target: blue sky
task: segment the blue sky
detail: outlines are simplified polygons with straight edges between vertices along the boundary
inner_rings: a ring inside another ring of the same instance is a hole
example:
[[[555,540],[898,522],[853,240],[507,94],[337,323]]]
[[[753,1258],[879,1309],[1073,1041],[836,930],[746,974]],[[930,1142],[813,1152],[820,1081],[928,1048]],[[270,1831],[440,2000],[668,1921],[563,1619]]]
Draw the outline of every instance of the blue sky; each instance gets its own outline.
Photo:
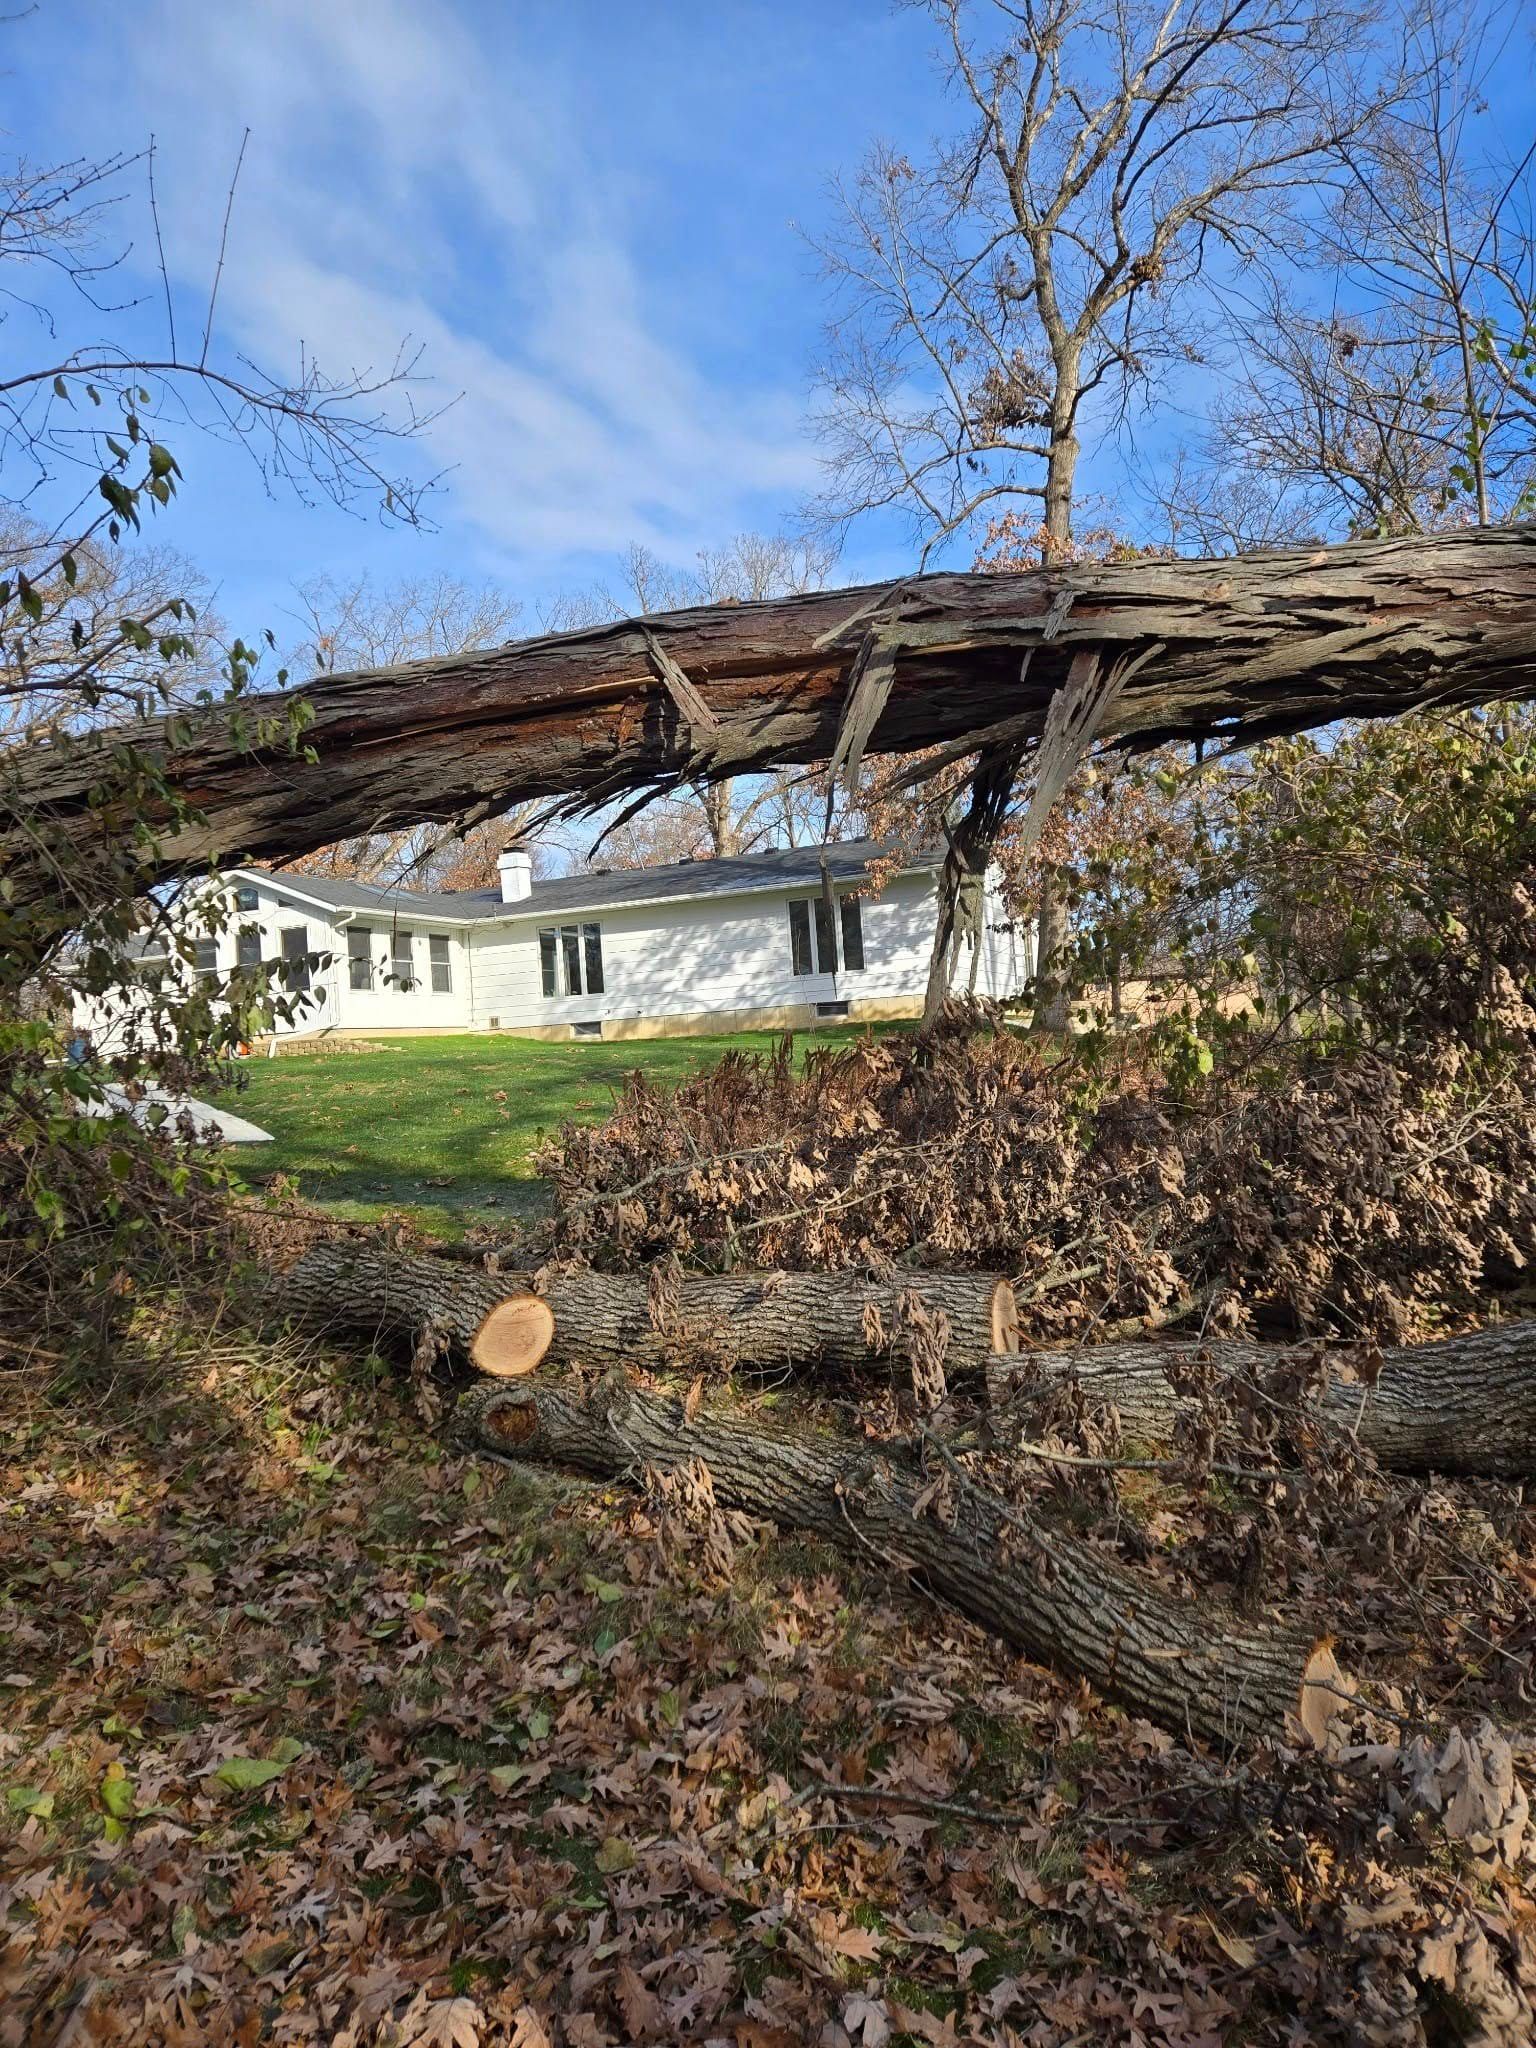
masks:
[[[251,128],[218,310],[223,347],[286,371],[303,343],[330,369],[387,362],[403,337],[422,345],[426,403],[464,394],[424,439],[417,467],[446,471],[427,536],[266,495],[239,454],[183,434],[176,443],[187,481],[162,534],[215,578],[226,620],[245,634],[285,624],[292,585],[320,573],[392,577],[441,568],[500,583],[523,602],[530,631],[549,597],[614,575],[617,553],[637,540],[679,565],[743,528],[776,529],[817,484],[816,450],[805,417],[825,298],[807,240],[828,220],[830,182],[880,136],[919,150],[947,116],[923,13],[878,0],[185,0],[44,0],[2,30],[9,146],[38,160],[137,148],[157,136],[162,220],[182,335],[200,330],[230,175],[245,127]],[[141,179],[125,198],[118,227],[131,252],[112,295],[144,294],[118,331],[159,347],[164,320]],[[894,520],[855,531],[839,579],[898,572],[912,561],[906,528]],[[1528,133],[1536,101],[1528,64],[1511,62],[1499,81],[1510,139]],[[1143,457],[1194,428],[1175,408],[1138,429]],[[1112,492],[1124,474],[1117,449],[1091,450],[1085,483]],[[40,344],[14,312],[0,339],[26,362]],[[62,333],[90,338],[76,310]]]
[[[464,394],[426,438],[418,463],[447,471],[428,537],[266,496],[241,458],[183,434],[176,446],[187,481],[163,533],[216,577],[226,618],[246,633],[270,620],[296,579],[368,568],[383,578],[442,566],[505,583],[528,606],[612,572],[616,553],[635,539],[678,562],[744,528],[777,528],[817,480],[805,412],[824,298],[804,233],[826,218],[829,180],[880,130],[925,133],[941,118],[924,23],[883,0],[762,0],[447,4],[448,0],[153,1],[127,10],[91,0],[47,0],[4,30],[11,143],[36,159],[135,148],[156,134],[160,209],[182,333],[200,329],[228,181],[244,127],[251,128],[218,313],[224,347],[284,369],[304,343],[332,368],[385,361],[405,335],[424,346],[425,401]],[[120,210],[119,231],[133,251],[117,283],[147,294],[122,331],[164,332],[147,210],[136,185]],[[872,529],[846,555],[848,581],[904,562],[904,540]],[[11,351],[34,346],[11,320]]]

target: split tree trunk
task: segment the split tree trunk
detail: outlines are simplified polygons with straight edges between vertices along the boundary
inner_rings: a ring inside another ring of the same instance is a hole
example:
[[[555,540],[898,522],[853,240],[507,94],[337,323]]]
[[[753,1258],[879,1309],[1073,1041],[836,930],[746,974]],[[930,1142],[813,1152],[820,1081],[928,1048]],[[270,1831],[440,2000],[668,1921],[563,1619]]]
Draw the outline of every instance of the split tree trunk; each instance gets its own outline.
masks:
[[[555,1322],[548,1303],[518,1279],[487,1273],[430,1255],[413,1255],[375,1247],[330,1243],[313,1246],[292,1268],[268,1281],[273,1306],[314,1329],[346,1329],[406,1343],[414,1350],[429,1334],[483,1373],[510,1378],[531,1371],[548,1349]]]
[[[544,1460],[608,1477],[634,1475],[648,1466],[667,1474],[702,1460],[720,1502],[820,1536],[868,1564],[872,1558],[908,1574],[1006,1640],[1087,1680],[1183,1737],[1192,1732],[1214,1743],[1281,1740],[1299,1723],[1316,1739],[1340,1703],[1344,1682],[1327,1642],[1295,1626],[1250,1627],[1221,1602],[1179,1596],[1085,1543],[869,1445],[771,1433],[752,1424],[699,1414],[687,1421],[682,1404],[646,1395],[613,1375],[588,1393],[538,1380],[472,1391],[458,1411],[470,1439],[503,1455]],[[941,1505],[946,1483],[955,1486],[948,1509]]]
[[[88,857],[122,822],[94,801],[106,750],[131,746],[199,816],[144,856],[143,882],[233,859],[281,860],[355,834],[432,820],[472,821],[550,795],[589,809],[632,794],[832,757],[857,656],[889,651],[893,667],[864,751],[901,754],[938,746],[958,756],[1039,736],[1049,703],[1078,653],[1152,654],[1120,695],[1103,735],[1141,747],[1196,737],[1251,740],[1356,716],[1393,715],[1427,702],[1473,703],[1536,695],[1536,528],[1513,526],[1219,560],[1060,565],[1017,574],[921,576],[886,585],[662,614],[369,673],[318,677],[294,692],[246,698],[238,731],[224,711],[186,712],[10,752],[0,858],[16,897],[54,893],[58,859]],[[286,731],[295,700],[310,709],[300,749],[250,743],[253,731]],[[147,802],[146,823],[170,823]]]
[[[864,1369],[899,1340],[906,1296],[915,1295],[930,1312],[941,1311],[950,1325],[945,1359],[975,1363],[1017,1348],[1017,1312],[1012,1287],[997,1275],[926,1273],[901,1283],[861,1281],[856,1275],[763,1273],[684,1278],[674,1300],[660,1295],[653,1310],[646,1276],[612,1276],[581,1270],[550,1273],[535,1296],[525,1275],[492,1275],[436,1257],[323,1243],[271,1283],[276,1303],[305,1322],[377,1329],[415,1340],[426,1326],[443,1334],[481,1370],[508,1370],[484,1362],[496,1339],[519,1329],[525,1349],[541,1336],[552,1359],[578,1364],[656,1368],[675,1363],[724,1371],[816,1366],[848,1371]]]
[[[1334,1378],[1321,1397],[1320,1416],[1335,1429],[1356,1435],[1384,1467],[1404,1472],[1448,1472],[1524,1478],[1536,1473],[1536,1325],[1534,1318],[1435,1343],[1385,1351],[1378,1381],[1371,1387]],[[1073,1378],[1090,1398],[1114,1404],[1131,1435],[1166,1440],[1187,1401],[1170,1388],[1164,1367],[1197,1347],[1132,1343],[1065,1351],[1037,1351],[990,1360],[982,1370],[991,1402],[999,1404]],[[1221,1371],[1271,1367],[1288,1354],[1285,1347],[1220,1342],[1200,1348]]]

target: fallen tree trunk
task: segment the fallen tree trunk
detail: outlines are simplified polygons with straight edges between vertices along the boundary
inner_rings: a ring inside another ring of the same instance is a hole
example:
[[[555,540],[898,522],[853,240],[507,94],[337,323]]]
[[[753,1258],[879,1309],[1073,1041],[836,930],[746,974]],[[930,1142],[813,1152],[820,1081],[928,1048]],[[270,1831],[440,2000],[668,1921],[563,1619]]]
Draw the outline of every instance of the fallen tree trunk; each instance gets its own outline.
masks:
[[[552,796],[589,810],[631,794],[831,758],[853,693],[861,753],[903,753],[939,746],[959,754],[1039,736],[1048,706],[1078,656],[1141,659],[1097,735],[1141,748],[1190,737],[1251,740],[1353,717],[1393,715],[1426,703],[1473,703],[1536,694],[1536,528],[1510,526],[1220,560],[1081,564],[1013,574],[917,576],[891,584],[665,614],[367,673],[319,676],[296,691],[245,698],[237,726],[224,711],[187,712],[14,750],[6,757],[0,864],[18,895],[55,890],[60,859],[86,856],[121,827],[101,793],[104,757],[124,750],[166,778],[168,797],[142,799],[145,823],[166,827],[161,845],[145,847],[143,882],[238,859],[281,860],[358,833],[429,820],[473,822],[526,800]],[[297,751],[284,736],[299,700],[307,708]],[[198,814],[171,831],[176,800]]]
[[[926,1273],[904,1283],[861,1281],[856,1275],[763,1273],[683,1278],[674,1295],[662,1290],[653,1303],[647,1279],[579,1270],[550,1272],[535,1295],[525,1275],[491,1274],[438,1257],[329,1242],[314,1247],[271,1283],[275,1300],[301,1321],[390,1330],[414,1340],[428,1326],[446,1337],[481,1370],[505,1373],[509,1344],[526,1372],[544,1355],[571,1364],[640,1366],[695,1365],[723,1371],[813,1366],[857,1370],[900,1343],[910,1296],[948,1321],[946,1357],[975,1363],[1017,1347],[1017,1310],[1011,1285],[995,1275]]]
[[[872,1558],[907,1573],[1011,1643],[1080,1676],[1177,1733],[1219,1742],[1320,1738],[1347,1688],[1327,1640],[1294,1626],[1250,1627],[1219,1601],[1177,1597],[1154,1580],[942,1473],[936,1478],[872,1446],[771,1433],[747,1422],[686,1414],[682,1403],[641,1393],[615,1373],[589,1393],[539,1380],[472,1391],[458,1409],[470,1439],[503,1455],[539,1459],[608,1477],[638,1475],[646,1466],[668,1474],[701,1460],[720,1502],[820,1536],[867,1563]]]
[[[532,1371],[549,1347],[555,1320],[547,1302],[518,1278],[490,1274],[428,1255],[411,1255],[383,1248],[332,1242],[313,1246],[290,1270],[269,1280],[269,1298],[276,1309],[314,1329],[347,1329],[405,1342],[414,1350],[425,1338],[437,1342],[492,1377],[514,1377]]]
[[[1534,1318],[1427,1345],[1386,1350],[1374,1384],[1331,1378],[1316,1411],[1328,1426],[1355,1435],[1386,1468],[1404,1472],[1446,1472],[1524,1478],[1536,1472],[1536,1323]],[[988,1360],[978,1371],[994,1406],[1074,1378],[1090,1399],[1112,1403],[1130,1434],[1164,1440],[1189,1402],[1170,1386],[1165,1369],[1182,1357],[1205,1356],[1222,1372],[1271,1369],[1297,1348],[1218,1342],[1203,1347],[1129,1343],[1062,1351],[1035,1351]]]
[[[899,1349],[908,1295],[946,1318],[949,1330],[946,1357],[974,1362],[1017,1349],[1017,1311],[1011,1284],[997,1276],[959,1273],[921,1273],[904,1282],[862,1280],[853,1273],[750,1273],[686,1278],[671,1301],[664,1294],[653,1309],[645,1277],[579,1271],[552,1276],[545,1285],[556,1323],[550,1357],[575,1364],[660,1366],[691,1363],[723,1371],[815,1366],[852,1370],[868,1368],[874,1354]]]

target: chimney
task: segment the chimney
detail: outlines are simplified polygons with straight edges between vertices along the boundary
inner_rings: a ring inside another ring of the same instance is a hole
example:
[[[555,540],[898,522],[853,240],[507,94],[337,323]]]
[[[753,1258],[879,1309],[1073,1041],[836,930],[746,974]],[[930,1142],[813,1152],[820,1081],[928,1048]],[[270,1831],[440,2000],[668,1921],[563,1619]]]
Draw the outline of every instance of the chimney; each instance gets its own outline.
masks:
[[[523,902],[530,896],[532,883],[532,865],[530,855],[525,851],[510,849],[500,855],[497,862],[503,903]]]

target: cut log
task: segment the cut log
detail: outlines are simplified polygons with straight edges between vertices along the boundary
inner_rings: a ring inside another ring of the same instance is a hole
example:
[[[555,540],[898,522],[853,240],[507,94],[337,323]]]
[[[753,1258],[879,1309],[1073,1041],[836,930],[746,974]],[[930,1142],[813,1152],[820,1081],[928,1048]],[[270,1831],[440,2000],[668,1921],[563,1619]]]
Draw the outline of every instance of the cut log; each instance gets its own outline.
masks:
[[[930,1473],[876,1448],[818,1436],[772,1433],[756,1424],[696,1413],[690,1421],[681,1402],[647,1395],[614,1373],[589,1391],[544,1379],[471,1391],[458,1410],[468,1439],[507,1456],[541,1460],[608,1477],[633,1476],[648,1466],[666,1474],[702,1460],[720,1502],[823,1537],[867,1564],[873,1559],[904,1572],[1025,1652],[1082,1677],[1183,1737],[1192,1733],[1213,1742],[1319,1739],[1349,1690],[1328,1640],[1288,1624],[1253,1627],[1217,1600],[1178,1597],[1150,1578],[968,1485],[945,1507],[946,1470]]]
[[[1320,1400],[1320,1415],[1331,1426],[1356,1436],[1385,1467],[1404,1472],[1443,1472],[1524,1478],[1536,1473],[1536,1318],[1487,1329],[1432,1344],[1385,1350],[1374,1385],[1333,1377]],[[1007,1403],[1033,1386],[1048,1387],[1074,1377],[1090,1398],[1113,1404],[1131,1435],[1166,1440],[1186,1402],[1169,1385],[1165,1368],[1182,1357],[1205,1356],[1222,1371],[1271,1368],[1297,1348],[1216,1341],[1207,1346],[1131,1343],[1064,1351],[1035,1351],[991,1359],[980,1369],[992,1404]]]
[[[10,751],[0,861],[15,894],[53,894],[64,855],[86,858],[121,822],[99,799],[104,752],[130,749],[194,815],[144,854],[143,882],[232,860],[282,860],[349,836],[429,820],[475,820],[545,796],[588,811],[628,795],[831,758],[838,745],[852,676],[880,655],[881,701],[860,721],[860,750],[874,755],[943,747],[958,755],[1039,736],[1052,698],[1079,655],[1147,657],[1120,694],[1099,736],[1142,748],[1189,738],[1251,741],[1351,717],[1390,716],[1426,703],[1465,704],[1536,695],[1536,527],[1441,533],[1228,559],[1067,565],[1014,574],[920,576],[885,585],[669,613],[366,673],[318,676],[294,691],[246,698],[237,730],[223,711],[187,712]],[[301,750],[251,742],[256,731],[290,732],[295,701],[305,704]],[[144,798],[145,824],[171,827],[172,806]]]
[[[696,1364],[723,1371],[815,1366],[856,1371],[900,1341],[904,1295],[915,1294],[929,1311],[941,1311],[950,1325],[946,1358],[978,1364],[990,1353],[1006,1353],[1017,1346],[1017,1310],[1012,1285],[996,1275],[921,1272],[904,1281],[866,1281],[851,1273],[753,1273],[685,1278],[673,1306],[653,1312],[645,1277],[580,1271],[552,1275],[545,1284],[556,1322],[551,1358],[575,1364],[660,1366]]]
[[[819,1367],[856,1371],[898,1344],[908,1294],[945,1316],[950,1326],[946,1358],[978,1366],[991,1354],[1004,1354],[1018,1344],[1017,1308],[1010,1282],[992,1274],[924,1273],[904,1283],[860,1281],[856,1275],[757,1273],[683,1278],[675,1299],[653,1309],[646,1277],[605,1275],[583,1270],[550,1272],[536,1294],[525,1275],[491,1274],[440,1257],[328,1242],[315,1247],[271,1285],[279,1304],[304,1322],[390,1330],[412,1337],[428,1326],[448,1338],[480,1371],[509,1376],[530,1371],[546,1353],[562,1362],[599,1366],[706,1366],[719,1371]]]
[[[480,1371],[500,1379],[531,1373],[549,1348],[555,1320],[547,1300],[530,1290],[521,1276],[493,1275],[433,1256],[405,1254],[385,1248],[329,1243],[314,1246],[286,1273],[272,1277],[268,1292],[275,1308],[312,1328],[362,1331],[415,1346],[429,1333]]]

